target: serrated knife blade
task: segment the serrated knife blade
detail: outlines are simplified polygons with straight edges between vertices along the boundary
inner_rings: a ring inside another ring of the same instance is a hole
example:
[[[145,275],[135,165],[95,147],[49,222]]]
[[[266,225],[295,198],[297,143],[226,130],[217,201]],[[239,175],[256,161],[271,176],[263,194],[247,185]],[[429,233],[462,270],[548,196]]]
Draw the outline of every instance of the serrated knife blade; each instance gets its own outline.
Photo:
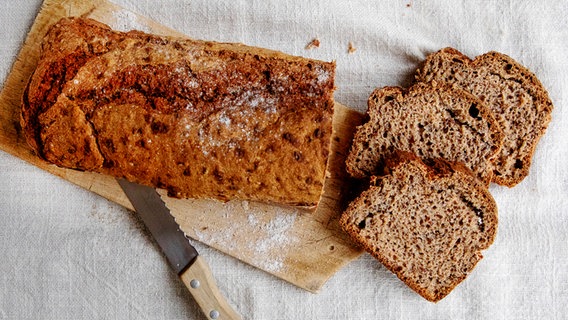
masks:
[[[138,184],[122,179],[116,179],[140,217],[160,247],[172,267],[189,290],[205,315],[209,319],[241,319],[240,315],[232,308],[220,292],[216,284],[209,267],[190,243],[188,239],[175,221],[168,208],[154,188]]]

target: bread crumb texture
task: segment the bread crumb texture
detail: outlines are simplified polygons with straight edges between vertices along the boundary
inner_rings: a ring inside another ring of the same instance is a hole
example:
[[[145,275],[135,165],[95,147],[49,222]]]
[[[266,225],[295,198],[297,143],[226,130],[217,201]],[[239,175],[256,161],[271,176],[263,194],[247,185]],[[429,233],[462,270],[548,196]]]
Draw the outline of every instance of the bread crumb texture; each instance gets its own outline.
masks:
[[[437,302],[451,292],[473,269],[482,256],[481,250],[488,248],[494,240],[497,228],[497,208],[494,200],[486,188],[461,165],[450,163],[440,159],[430,161],[428,166],[413,154],[397,152],[387,162],[387,175],[372,178],[371,186],[352,202],[342,216],[340,222],[343,228],[359,244],[375,257],[410,287],[429,301]]]
[[[442,158],[452,161],[463,162],[484,184],[489,184],[493,174],[492,157],[499,152],[503,139],[503,134],[489,109],[480,100],[463,90],[440,83],[418,83],[407,89],[397,87],[386,87],[374,90],[368,101],[367,122],[357,129],[347,161],[347,170],[351,175],[360,178],[380,173],[385,162],[395,150],[411,152],[424,159],[433,158]]]
[[[418,71],[416,77],[418,81],[431,81],[446,82],[470,92],[484,102],[493,113],[504,134],[503,147],[494,160],[495,165],[493,181],[499,184],[511,187],[522,181],[528,174],[537,143],[544,134],[550,121],[553,105],[546,90],[534,73],[507,55],[496,52],[490,52],[479,56],[472,60],[454,48],[445,48],[430,55]]]
[[[168,190],[170,196],[186,198],[244,199],[312,207],[318,203],[323,186],[332,130],[333,100],[335,64],[292,56],[278,52],[236,44],[230,44],[155,36],[138,31],[118,32],[94,20],[77,18],[65,18],[50,28],[44,40],[39,64],[28,84],[23,99],[21,124],[28,143],[38,155],[59,166],[103,173]]]

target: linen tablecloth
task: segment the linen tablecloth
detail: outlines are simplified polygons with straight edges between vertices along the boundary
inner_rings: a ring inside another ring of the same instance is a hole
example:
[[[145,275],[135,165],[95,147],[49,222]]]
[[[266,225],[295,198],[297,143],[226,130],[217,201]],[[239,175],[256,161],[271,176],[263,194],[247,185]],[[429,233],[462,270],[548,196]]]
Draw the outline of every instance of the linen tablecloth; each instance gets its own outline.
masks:
[[[408,86],[416,68],[426,55],[449,45],[472,57],[493,50],[507,54],[531,69],[545,85],[555,106],[547,133],[538,145],[529,177],[512,189],[493,185],[489,187],[499,207],[499,227],[496,241],[470,276],[438,304],[429,303],[409,289],[377,261],[366,254],[343,269],[330,279],[318,294],[312,294],[198,243],[196,247],[210,264],[220,288],[245,319],[564,319],[568,313],[568,106],[565,99],[568,89],[568,1],[457,1],[453,0],[357,1],[294,1],[114,0],[120,5],[198,39],[243,43],[282,51],[291,54],[337,62],[336,100],[357,110],[365,111],[367,98],[375,87],[390,85]],[[0,319],[203,319],[198,308],[134,213],[26,163],[4,152],[0,152]],[[0,83],[4,82],[41,4],[41,0],[19,1],[1,0],[0,5]],[[319,47],[306,50],[306,45],[314,38],[320,39]],[[355,51],[349,52],[349,42]]]

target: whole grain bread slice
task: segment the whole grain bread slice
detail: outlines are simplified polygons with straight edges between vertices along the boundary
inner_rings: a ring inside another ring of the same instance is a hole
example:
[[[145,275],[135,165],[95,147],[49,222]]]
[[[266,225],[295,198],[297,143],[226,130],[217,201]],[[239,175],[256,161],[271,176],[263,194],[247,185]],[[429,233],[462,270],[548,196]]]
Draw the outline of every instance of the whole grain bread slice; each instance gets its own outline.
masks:
[[[550,121],[553,106],[546,90],[534,73],[507,55],[496,52],[490,52],[477,57],[472,60],[455,49],[451,48],[445,48],[427,57],[416,76],[417,81],[442,81],[458,86],[480,98],[492,111],[505,135],[502,149],[495,159],[495,173],[493,181],[499,184],[511,187],[522,181],[528,174],[534,152],[539,139],[543,136]]]
[[[437,302],[448,294],[471,272],[482,257],[481,250],[488,248],[494,240],[498,221],[496,204],[487,188],[471,175],[468,169],[458,163],[450,163],[443,160],[430,160],[428,166],[411,153],[396,153],[386,164],[386,175],[372,178],[371,186],[349,205],[340,220],[341,227],[358,243],[415,291],[430,301]]]
[[[493,172],[493,167],[490,159],[499,151],[503,139],[503,135],[489,109],[478,99],[464,90],[440,83],[418,83],[409,88],[387,87],[377,89],[372,93],[368,101],[367,122],[358,127],[346,163],[348,172],[358,179],[378,173],[386,160],[395,149],[411,152],[422,158],[442,158],[452,161],[462,162],[486,184],[490,182]]]

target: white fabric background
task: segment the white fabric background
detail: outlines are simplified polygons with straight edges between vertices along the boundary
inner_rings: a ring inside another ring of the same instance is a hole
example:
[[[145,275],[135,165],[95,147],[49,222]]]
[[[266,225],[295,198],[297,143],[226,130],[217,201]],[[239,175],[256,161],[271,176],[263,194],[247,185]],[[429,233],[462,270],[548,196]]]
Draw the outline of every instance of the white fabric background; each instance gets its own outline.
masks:
[[[419,62],[429,53],[446,46],[453,46],[471,57],[493,49],[508,54],[530,68],[546,86],[555,105],[552,124],[538,146],[529,177],[513,189],[490,186],[499,208],[499,229],[497,239],[472,274],[447,297],[437,304],[429,303],[413,292],[367,254],[337,273],[318,294],[309,293],[198,243],[197,248],[209,262],[221,289],[246,319],[561,319],[568,315],[568,108],[566,97],[568,90],[568,3],[564,1],[478,1],[434,0],[378,1],[299,1],[115,0],[119,4],[196,38],[244,43],[283,51],[292,54],[337,61],[337,101],[364,111],[368,94],[376,86],[408,84]],[[202,319],[197,307],[179,280],[172,274],[159,250],[133,213],[0,151],[0,319]],[[40,0],[26,1],[0,0],[0,84],[4,81],[40,5]],[[315,36],[322,42],[319,48],[306,51],[305,46]],[[346,54],[349,40],[358,50],[353,54]]]

